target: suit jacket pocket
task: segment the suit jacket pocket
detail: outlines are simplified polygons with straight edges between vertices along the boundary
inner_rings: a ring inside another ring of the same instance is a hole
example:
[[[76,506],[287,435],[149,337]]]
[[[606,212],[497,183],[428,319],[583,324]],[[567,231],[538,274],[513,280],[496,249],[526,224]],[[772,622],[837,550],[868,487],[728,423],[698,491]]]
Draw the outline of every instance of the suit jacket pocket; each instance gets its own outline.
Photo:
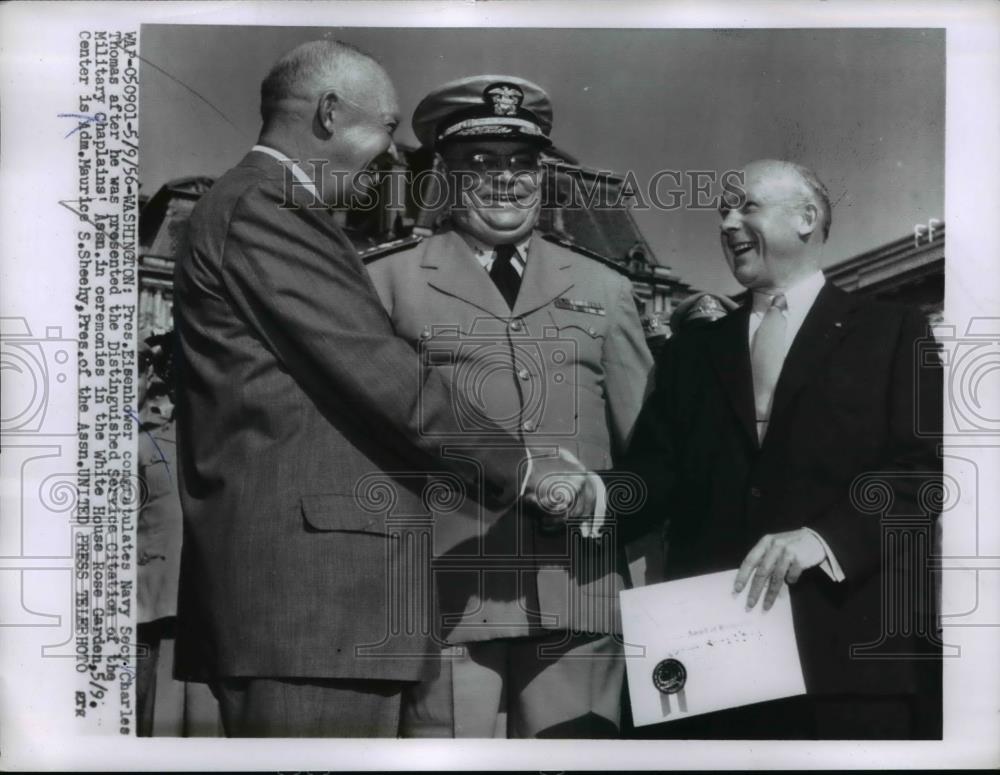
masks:
[[[354,494],[315,494],[301,497],[301,510],[307,530],[324,531],[357,532],[386,535],[385,514],[368,512],[361,508]]]

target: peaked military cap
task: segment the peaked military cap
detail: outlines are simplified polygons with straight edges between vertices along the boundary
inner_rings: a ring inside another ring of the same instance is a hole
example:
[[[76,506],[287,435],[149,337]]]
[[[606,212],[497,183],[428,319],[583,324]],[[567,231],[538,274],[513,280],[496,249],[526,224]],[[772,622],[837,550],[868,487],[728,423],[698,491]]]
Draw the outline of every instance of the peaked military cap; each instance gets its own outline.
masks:
[[[492,139],[529,140],[544,146],[550,145],[549,134],[552,124],[552,106],[548,94],[536,84],[518,77],[503,75],[478,75],[451,81],[431,91],[420,103],[415,110],[412,121],[414,133],[423,146],[432,147],[451,140],[479,138]]]

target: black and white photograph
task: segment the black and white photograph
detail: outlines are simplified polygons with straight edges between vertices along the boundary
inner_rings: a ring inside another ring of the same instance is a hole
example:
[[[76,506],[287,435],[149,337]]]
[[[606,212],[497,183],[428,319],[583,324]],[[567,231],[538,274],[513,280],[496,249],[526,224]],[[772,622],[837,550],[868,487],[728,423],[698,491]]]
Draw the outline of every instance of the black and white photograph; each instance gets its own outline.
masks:
[[[940,636],[932,568],[940,479],[941,379],[928,326],[942,315],[945,283],[943,192],[945,38],[942,30],[494,30],[320,29],[151,25],[142,27],[140,179],[143,185],[140,319],[148,326],[148,471],[175,469],[178,482],[140,514],[140,625],[163,664],[139,669],[140,733],[205,734],[213,702],[227,736],[558,738],[940,739]],[[672,608],[654,595],[618,606],[622,590],[682,579],[692,607]],[[631,619],[657,618],[663,643],[628,638]],[[889,491],[894,512],[872,510]]]
[[[995,13],[944,18],[918,3],[867,16],[852,3],[750,4],[746,19],[724,4],[625,3],[617,20],[607,7],[547,3],[340,3],[189,5],[66,29],[67,67],[80,95],[47,99],[74,186],[52,196],[67,270],[58,280],[9,258],[4,270],[32,293],[67,299],[64,324],[8,304],[3,321],[5,486],[21,520],[5,527],[11,604],[5,639],[62,665],[64,707],[85,736],[190,758],[215,749],[211,766],[455,767],[510,759],[510,766],[670,767],[905,766],[996,761],[997,666],[989,655],[1000,623],[993,464],[998,446],[995,251],[981,226],[995,199],[996,151],[975,156],[997,129]],[[69,432],[58,431],[42,405],[64,389]],[[5,60],[3,78],[31,71],[25,57]],[[46,569],[70,581],[62,594],[38,580]],[[15,495],[47,515],[43,534]],[[5,251],[20,255],[30,242],[17,230]]]

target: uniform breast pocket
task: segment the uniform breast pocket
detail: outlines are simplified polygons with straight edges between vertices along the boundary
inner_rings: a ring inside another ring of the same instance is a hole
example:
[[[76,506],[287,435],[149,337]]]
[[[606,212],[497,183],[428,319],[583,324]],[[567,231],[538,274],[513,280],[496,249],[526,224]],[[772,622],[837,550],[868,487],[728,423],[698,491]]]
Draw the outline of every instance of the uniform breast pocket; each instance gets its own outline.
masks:
[[[598,399],[603,399],[604,372],[603,359],[604,346],[607,332],[607,321],[605,316],[573,311],[557,309],[550,311],[551,325],[547,326],[549,336],[541,345],[547,356],[548,382],[554,386],[573,386],[574,393],[582,390]]]
[[[503,321],[486,319],[467,327],[450,326],[430,327],[420,351],[424,366],[436,368],[451,387],[451,395],[447,406],[438,406],[439,410],[452,413],[461,431],[495,433],[499,427],[512,431],[521,424],[521,387],[531,387],[538,358],[533,339],[522,346],[513,344]],[[439,415],[429,403],[423,403],[421,420]],[[423,430],[434,435],[434,428],[428,427]]]
[[[425,365],[446,369],[461,369],[466,364],[497,360],[509,356],[508,334],[504,322],[496,320],[484,319],[454,324],[425,325],[418,333],[415,345]]]
[[[559,331],[566,336],[585,341],[595,341],[602,343],[606,334],[607,318],[602,307],[599,312],[587,312],[575,310],[562,309],[557,307],[548,309],[550,321]]]
[[[453,370],[464,355],[461,343],[465,335],[458,326],[440,327],[434,327],[428,326],[421,330],[413,344],[417,350],[422,366],[432,366],[439,369]]]

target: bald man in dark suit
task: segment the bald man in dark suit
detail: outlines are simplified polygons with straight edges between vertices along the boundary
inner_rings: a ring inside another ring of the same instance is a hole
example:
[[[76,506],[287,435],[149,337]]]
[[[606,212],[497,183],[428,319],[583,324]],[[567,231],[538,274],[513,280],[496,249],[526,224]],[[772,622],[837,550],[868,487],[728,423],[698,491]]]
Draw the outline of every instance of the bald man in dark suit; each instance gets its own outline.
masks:
[[[394,574],[406,545],[392,529],[393,501],[402,513],[423,514],[424,486],[441,476],[478,502],[510,505],[521,492],[534,499],[533,481],[553,470],[553,462],[529,462],[520,440],[495,426],[470,434],[456,422],[449,388],[436,370],[415,368],[415,351],[395,333],[356,251],[328,210],[349,203],[356,175],[375,157],[391,148],[398,110],[395,92],[386,72],[363,52],[331,40],[300,45],[277,63],[262,85],[263,127],[258,144],[200,200],[190,220],[190,248],[177,264],[175,314],[180,350],[178,428],[180,491],[185,527],[178,612],[177,674],[184,679],[208,681],[218,697],[226,733],[231,736],[396,736],[402,689],[430,671],[427,600],[415,599],[417,625],[396,632],[389,618],[401,581]],[[441,450],[450,442],[458,452],[446,457]]]
[[[747,605],[769,607],[788,584],[807,695],[676,721],[641,731],[650,736],[722,738],[901,738],[940,737],[940,656],[927,559],[936,515],[931,492],[940,487],[941,370],[936,357],[922,358],[928,333],[920,311],[848,295],[824,281],[820,262],[831,220],[829,197],[816,175],[798,164],[764,160],[745,167],[743,190],[727,194],[720,212],[723,252],[736,279],[750,291],[742,308],[717,321],[679,335],[669,342],[657,363],[656,388],[640,416],[626,466],[646,479],[651,496],[640,516],[621,520],[627,532],[669,520],[666,576],[676,578],[738,568],[734,592],[746,595]],[[869,501],[872,493],[889,493],[881,511]]]

